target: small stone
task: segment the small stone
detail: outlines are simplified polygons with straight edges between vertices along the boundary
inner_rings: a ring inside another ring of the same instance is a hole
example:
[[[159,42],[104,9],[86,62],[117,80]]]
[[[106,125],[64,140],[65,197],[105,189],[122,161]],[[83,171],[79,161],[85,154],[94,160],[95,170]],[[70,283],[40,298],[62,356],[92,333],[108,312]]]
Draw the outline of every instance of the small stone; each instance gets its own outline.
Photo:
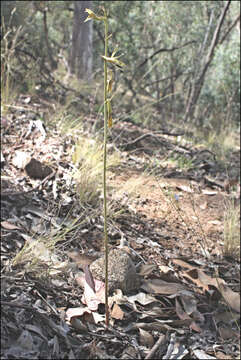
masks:
[[[136,272],[134,263],[132,261],[130,256],[124,250],[118,249],[113,249],[109,251],[108,260],[108,273],[109,293],[117,289],[121,289],[125,293],[132,290],[137,290],[140,285],[140,280],[139,276]],[[103,281],[105,280],[105,255],[103,254],[102,256],[93,262],[90,266],[90,270],[94,278]]]
[[[43,164],[39,161],[33,158],[29,161],[29,163],[25,166],[25,170],[28,176],[34,179],[38,179],[42,180],[44,179],[51,174],[53,170],[48,166]]]

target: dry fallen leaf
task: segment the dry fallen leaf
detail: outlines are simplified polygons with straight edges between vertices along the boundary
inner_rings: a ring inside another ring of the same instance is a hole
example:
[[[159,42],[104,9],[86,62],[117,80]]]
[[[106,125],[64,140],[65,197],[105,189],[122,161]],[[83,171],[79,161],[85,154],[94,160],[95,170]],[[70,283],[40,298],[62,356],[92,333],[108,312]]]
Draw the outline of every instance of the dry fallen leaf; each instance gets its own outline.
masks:
[[[179,189],[186,192],[191,193],[195,192],[194,191],[190,186],[186,185],[177,185],[177,189]]]
[[[140,344],[144,346],[151,347],[152,347],[154,343],[154,339],[152,335],[148,332],[145,330],[141,328],[139,328],[140,338]]]
[[[157,267],[155,264],[142,264],[138,272],[138,274],[142,276],[146,276],[152,273]]]
[[[133,305],[136,301],[138,302],[142,305],[146,305],[157,301],[154,297],[150,295],[143,292],[140,292],[132,296],[129,296],[128,298],[128,302],[133,303]]]
[[[121,310],[120,306],[115,303],[112,310],[111,311],[111,317],[115,319],[122,320],[124,316],[124,312]]]
[[[197,311],[197,301],[193,295],[191,293],[190,295],[186,294],[182,294],[181,297],[181,301],[184,308],[187,314],[190,315],[195,312]]]
[[[212,196],[217,194],[219,192],[211,190],[207,190],[203,189],[202,192],[203,194]]]
[[[95,293],[95,284],[92,273],[90,271],[88,265],[84,265],[83,269],[84,269],[85,276],[85,280],[87,283]]]
[[[208,355],[207,353],[202,350],[196,349],[194,349],[193,352],[197,359],[203,359],[207,360],[211,359],[209,360],[213,359],[215,360],[216,358],[216,357]]]
[[[153,279],[146,281],[147,280],[142,281],[141,288],[148,292],[152,293],[161,294],[171,295],[176,294],[180,291],[185,290],[186,290],[186,287],[181,284],[176,283],[172,283],[166,282],[162,280],[158,279]]]
[[[204,273],[202,270],[197,269],[193,269],[182,274],[189,279],[197,285],[207,291],[209,291],[209,286],[213,286],[217,288],[218,288],[219,284],[225,283],[224,282],[224,280],[220,278],[213,278]]]
[[[179,266],[190,269],[194,269],[197,268],[198,270],[198,267],[188,263],[180,259],[172,259],[171,261],[175,264],[177,264]]]
[[[73,250],[75,251],[72,251],[68,252],[68,255],[78,266],[83,267],[85,265],[90,265],[93,261],[97,259],[97,256],[92,256],[85,254],[81,254],[77,251]]]
[[[23,169],[29,161],[30,159],[30,155],[28,153],[21,151],[17,150],[14,155],[13,160],[12,158],[12,163],[16,168]]]
[[[196,321],[191,321],[192,320],[190,316],[183,310],[179,302],[176,297],[175,301],[176,303],[176,312],[178,316],[181,320],[190,320],[190,328],[195,331],[200,333],[201,331],[200,327],[194,322]]]
[[[84,293],[81,299],[82,303],[87,305],[87,306],[91,311],[95,311],[98,309],[98,305],[101,303],[105,303],[105,284],[102,282],[98,280],[94,279],[95,290],[94,291],[87,282],[86,283],[85,277],[80,276],[76,276],[75,279],[78,284],[82,287],[84,286]]]
[[[222,326],[218,328],[219,333],[222,339],[225,340],[232,338],[233,339],[237,338],[237,340],[240,336],[240,335],[238,331],[234,331],[230,326],[228,327],[222,327]]]
[[[218,220],[212,220],[208,221],[208,224],[211,224],[221,226],[222,224],[222,222]]]
[[[203,211],[204,210],[207,208],[207,201],[203,202],[201,205],[200,203],[200,207]]]
[[[83,307],[84,306],[80,307],[74,308],[69,308],[66,312],[66,320],[67,322],[71,322],[71,319],[75,317],[79,317],[83,316],[83,314],[87,312],[87,313],[91,313],[91,312],[87,307]]]
[[[2,227],[8,230],[11,230],[20,229],[19,227],[7,221],[2,221],[1,224]]]
[[[240,294],[236,292],[233,292],[228,286],[224,284],[220,284],[218,288],[221,292],[222,296],[232,309],[239,313],[240,313]]]

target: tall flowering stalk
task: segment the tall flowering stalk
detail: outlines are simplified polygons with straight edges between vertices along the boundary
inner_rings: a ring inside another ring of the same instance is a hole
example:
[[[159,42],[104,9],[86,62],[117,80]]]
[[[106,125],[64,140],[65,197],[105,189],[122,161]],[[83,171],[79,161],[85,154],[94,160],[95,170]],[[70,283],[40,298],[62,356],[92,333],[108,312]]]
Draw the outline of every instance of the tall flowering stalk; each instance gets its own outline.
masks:
[[[84,10],[89,14],[85,21],[93,19],[104,22],[105,34],[105,48],[104,55],[101,56],[104,60],[104,129],[103,164],[103,180],[104,214],[104,237],[105,259],[105,310],[106,318],[105,316],[106,327],[110,326],[109,325],[109,318],[108,295],[108,244],[107,221],[107,203],[106,180],[107,151],[107,138],[108,128],[112,127],[112,117],[111,98],[113,81],[112,72],[107,73],[107,64],[111,63],[119,67],[123,67],[125,64],[119,60],[118,61],[119,56],[114,56],[117,52],[117,47],[109,58],[108,53],[108,40],[110,36],[108,36],[108,17],[107,12],[105,8],[103,8],[103,16],[97,16],[92,10],[88,9]]]

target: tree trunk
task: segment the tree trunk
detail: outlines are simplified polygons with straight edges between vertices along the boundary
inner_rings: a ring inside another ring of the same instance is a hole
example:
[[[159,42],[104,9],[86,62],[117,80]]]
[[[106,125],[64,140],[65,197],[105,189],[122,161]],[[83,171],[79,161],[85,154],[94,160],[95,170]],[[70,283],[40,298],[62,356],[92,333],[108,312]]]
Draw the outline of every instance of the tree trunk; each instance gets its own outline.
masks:
[[[84,22],[88,15],[85,11],[86,8],[91,8],[92,1],[74,1],[74,17],[73,26],[72,41],[72,45],[69,64],[71,74],[76,74],[79,79],[84,79],[88,80],[91,79],[92,71],[92,41],[93,25],[93,21]]]
[[[190,95],[188,101],[184,118],[184,121],[186,121],[193,117],[194,112],[204,83],[206,73],[214,55],[214,51],[218,43],[222,26],[229,7],[232,0],[228,0],[225,4],[222,12],[220,16],[215,30],[213,36],[210,46],[209,50],[204,63],[202,66],[198,76],[197,77],[194,81],[194,83],[191,89]]]
[[[47,11],[45,8],[43,11],[43,16],[44,30],[44,34],[46,46],[48,55],[51,68],[51,70],[56,70],[57,66],[57,61],[54,60],[52,53],[51,47],[49,43],[48,29],[47,22]]]

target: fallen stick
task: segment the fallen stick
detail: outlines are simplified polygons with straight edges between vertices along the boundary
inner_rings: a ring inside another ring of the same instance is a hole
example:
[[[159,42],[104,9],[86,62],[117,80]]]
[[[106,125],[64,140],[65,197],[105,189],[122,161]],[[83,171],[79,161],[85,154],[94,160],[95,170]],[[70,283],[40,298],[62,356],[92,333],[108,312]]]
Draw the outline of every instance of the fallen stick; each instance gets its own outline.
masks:
[[[145,360],[148,359],[155,358],[153,357],[155,353],[158,349],[160,347],[166,342],[166,336],[162,334],[162,336],[161,334],[158,340],[153,346],[148,354],[146,355]]]

